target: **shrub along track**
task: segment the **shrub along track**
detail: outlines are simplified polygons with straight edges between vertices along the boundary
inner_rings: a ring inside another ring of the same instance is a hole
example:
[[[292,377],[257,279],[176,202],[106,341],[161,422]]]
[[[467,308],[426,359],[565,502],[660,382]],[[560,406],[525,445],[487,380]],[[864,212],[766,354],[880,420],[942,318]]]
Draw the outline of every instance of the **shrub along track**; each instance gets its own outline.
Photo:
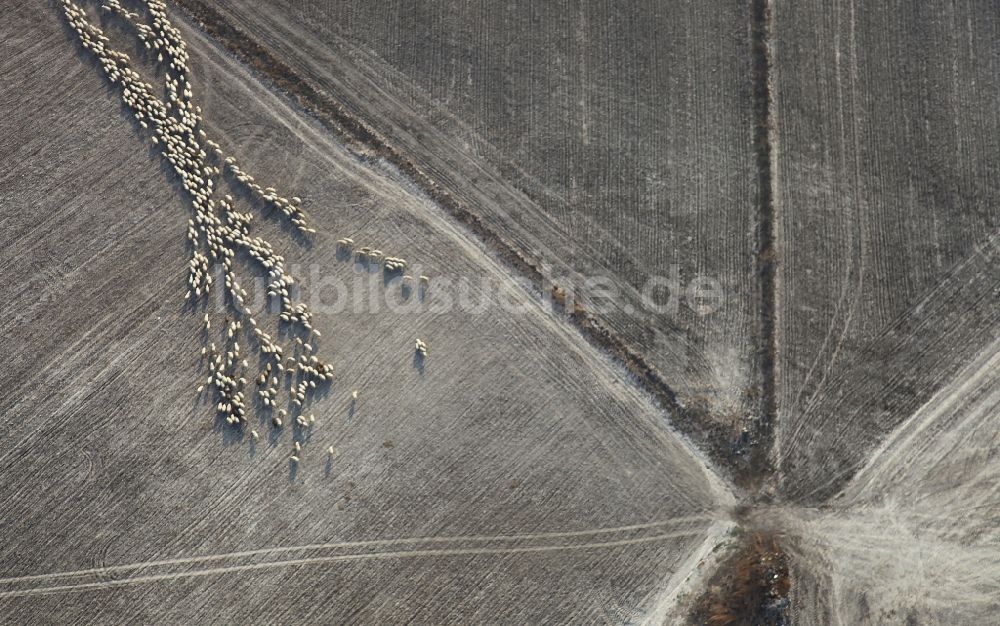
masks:
[[[374,159],[383,159],[399,168],[425,193],[488,246],[491,251],[518,275],[526,279],[558,310],[563,311],[589,340],[610,354],[634,376],[642,387],[656,399],[668,413],[672,425],[689,437],[719,466],[726,468],[735,482],[746,485],[760,484],[762,476],[758,470],[746,471],[745,463],[733,453],[729,428],[710,419],[702,407],[684,405],[660,372],[643,357],[642,351],[613,330],[600,316],[587,310],[580,297],[567,302],[566,291],[531,260],[527,258],[500,233],[495,230],[382,135],[329,94],[316,87],[263,46],[231,23],[213,7],[199,0],[175,0],[175,4],[237,58],[252,68],[357,151]],[[752,458],[759,459],[767,457],[765,453]]]

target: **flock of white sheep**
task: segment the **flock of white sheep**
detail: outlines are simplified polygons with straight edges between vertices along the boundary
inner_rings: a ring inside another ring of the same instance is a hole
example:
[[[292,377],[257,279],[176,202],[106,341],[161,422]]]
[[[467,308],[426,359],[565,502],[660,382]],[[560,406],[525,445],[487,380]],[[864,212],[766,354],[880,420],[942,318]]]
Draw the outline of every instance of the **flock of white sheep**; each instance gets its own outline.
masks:
[[[221,263],[230,311],[221,332],[221,347],[214,344],[210,314],[204,314],[205,348],[201,349],[210,373],[198,390],[214,392],[217,410],[226,423],[241,428],[248,424],[247,371],[250,367],[238,341],[245,336],[259,348],[260,373],[255,378],[261,409],[271,415],[272,426],[280,429],[291,410],[299,427],[310,428],[316,417],[302,413],[309,394],[332,380],[332,366],[314,354],[321,333],[312,327],[311,315],[305,304],[294,302],[290,290],[296,281],[285,271],[284,260],[265,239],[251,235],[252,213],[239,211],[232,195],[215,193],[227,174],[245,188],[252,198],[279,211],[303,235],[316,232],[308,225],[298,197],[285,198],[272,187],[263,187],[214,141],[202,129],[201,109],[194,104],[185,42],[168,18],[163,0],[145,0],[147,17],[122,6],[119,0],[104,0],[100,9],[121,19],[143,45],[151,62],[164,73],[165,100],[154,94],[154,88],[132,67],[130,55],[112,48],[109,39],[80,6],[71,0],[61,0],[64,13],[84,48],[95,55],[106,77],[119,87],[123,101],[177,174],[193,205],[194,217],[188,221],[187,237],[192,246],[187,295],[194,305],[206,305],[213,282],[209,267]],[[267,273],[267,297],[281,304],[277,316],[295,338],[285,347],[258,326],[258,322],[243,304],[247,295],[236,275],[233,265],[238,253],[243,253]],[[367,261],[381,262],[384,272],[397,272],[406,269],[407,261],[393,257],[374,258],[369,248],[363,250]],[[290,458],[297,463],[300,453],[298,441]],[[426,354],[426,345],[418,338],[416,351]],[[353,247],[353,240],[341,239],[337,245]],[[288,409],[278,408],[286,395]],[[258,439],[256,430],[249,431],[252,439]],[[427,285],[427,277],[421,276],[421,285]]]

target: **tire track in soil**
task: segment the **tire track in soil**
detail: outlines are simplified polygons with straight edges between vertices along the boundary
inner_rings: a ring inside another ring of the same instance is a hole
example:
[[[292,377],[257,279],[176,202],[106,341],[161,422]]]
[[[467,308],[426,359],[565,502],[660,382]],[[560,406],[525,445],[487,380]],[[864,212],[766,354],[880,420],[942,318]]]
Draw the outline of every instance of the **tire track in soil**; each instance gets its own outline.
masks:
[[[184,578],[220,575],[233,572],[345,561],[373,559],[460,556],[482,554],[514,554],[610,548],[653,542],[703,533],[704,515],[625,526],[572,531],[488,536],[420,537],[291,546],[113,565],[112,553],[121,546],[113,536],[101,540],[94,559],[95,567],[73,571],[57,572],[0,579],[0,598],[40,594],[82,591]],[[286,555],[287,558],[267,559],[275,555]],[[378,550],[397,546],[396,550]]]

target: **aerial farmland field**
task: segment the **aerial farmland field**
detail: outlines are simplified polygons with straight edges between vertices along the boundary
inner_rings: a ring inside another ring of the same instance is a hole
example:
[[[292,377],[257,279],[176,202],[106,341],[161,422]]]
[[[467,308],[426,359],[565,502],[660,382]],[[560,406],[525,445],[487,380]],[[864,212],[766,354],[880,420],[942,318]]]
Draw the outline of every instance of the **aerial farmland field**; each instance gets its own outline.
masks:
[[[1000,12],[971,2],[951,5],[753,2],[536,3],[135,0],[34,0],[6,5],[0,28],[0,208],[4,368],[0,382],[0,623],[989,624],[1000,614],[1000,232]]]

